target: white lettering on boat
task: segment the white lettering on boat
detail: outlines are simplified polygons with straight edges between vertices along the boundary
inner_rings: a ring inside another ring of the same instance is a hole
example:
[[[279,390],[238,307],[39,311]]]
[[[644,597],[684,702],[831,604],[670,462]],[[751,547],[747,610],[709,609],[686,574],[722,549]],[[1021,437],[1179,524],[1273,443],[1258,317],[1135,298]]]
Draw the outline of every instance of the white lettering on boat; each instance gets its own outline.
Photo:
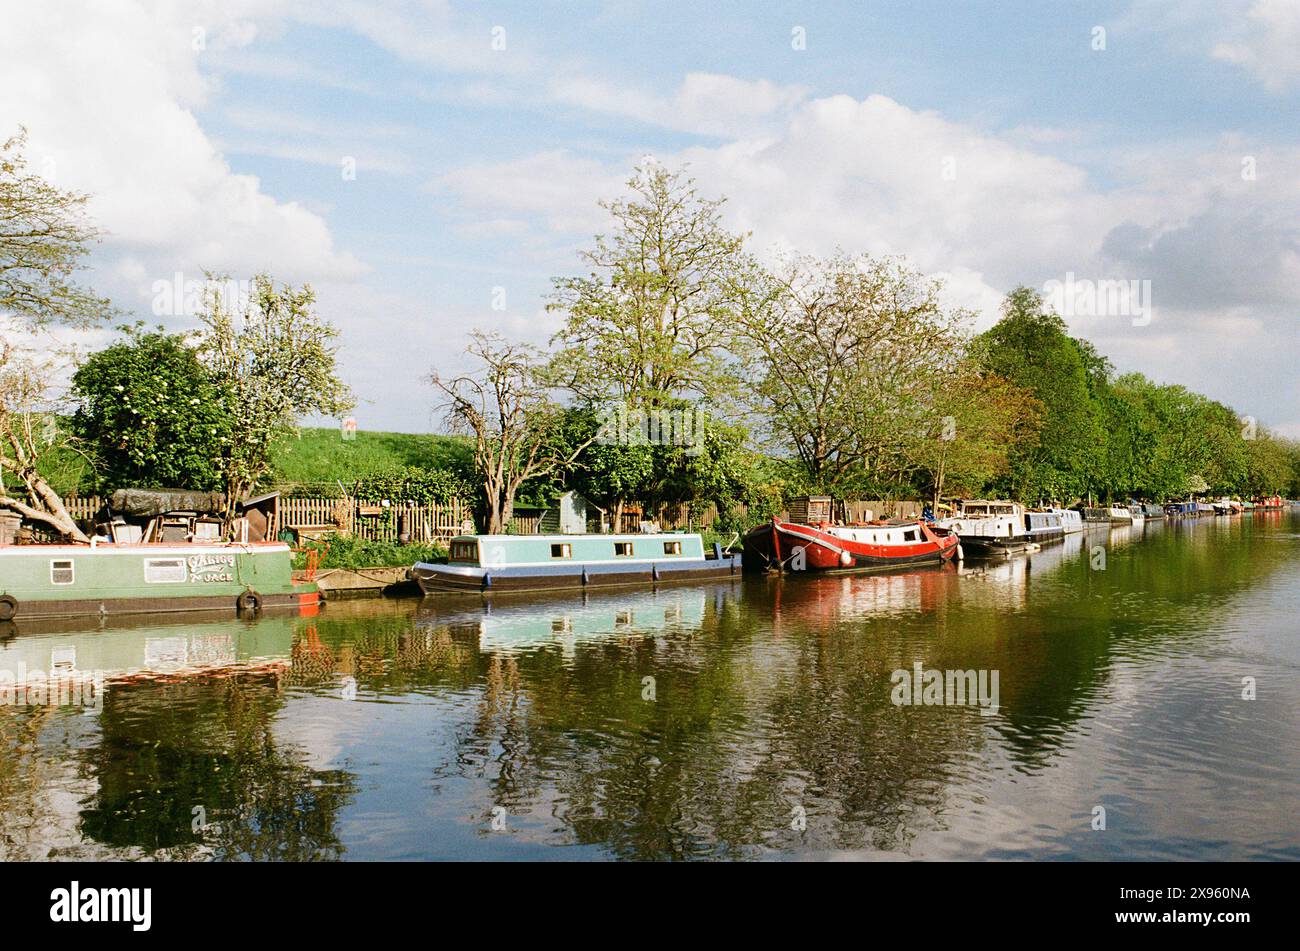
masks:
[[[235,554],[221,554],[205,553],[190,556],[187,560],[191,580],[202,582],[231,582],[235,580],[234,576]]]

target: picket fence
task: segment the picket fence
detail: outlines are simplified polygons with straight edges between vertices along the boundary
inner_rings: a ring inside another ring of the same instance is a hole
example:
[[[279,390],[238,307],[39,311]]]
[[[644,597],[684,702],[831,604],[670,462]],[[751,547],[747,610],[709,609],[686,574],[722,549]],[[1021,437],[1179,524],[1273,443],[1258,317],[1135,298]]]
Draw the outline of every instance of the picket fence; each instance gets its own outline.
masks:
[[[400,526],[416,543],[444,542],[468,528],[472,531],[474,525],[472,507],[458,501],[442,504],[427,504],[397,501],[385,505],[382,500],[365,500],[345,498],[314,498],[282,497],[279,501],[276,521],[271,534],[276,537],[287,528],[299,537],[337,532],[375,541],[397,541]],[[71,516],[78,521],[90,521],[101,513],[105,500],[98,496],[66,497],[65,503]]]

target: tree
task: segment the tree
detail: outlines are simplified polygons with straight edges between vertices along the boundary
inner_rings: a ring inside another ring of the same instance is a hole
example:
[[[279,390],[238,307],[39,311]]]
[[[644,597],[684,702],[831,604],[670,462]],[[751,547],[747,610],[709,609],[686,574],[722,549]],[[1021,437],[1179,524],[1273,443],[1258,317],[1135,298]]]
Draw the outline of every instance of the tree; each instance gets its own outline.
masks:
[[[1100,369],[1094,352],[1068,337],[1063,319],[1045,309],[1041,296],[1031,288],[1019,287],[1007,295],[1002,308],[1002,320],[975,341],[975,353],[984,368],[1030,391],[1043,407],[1041,430],[1037,442],[1018,447],[1011,459],[1007,477],[1000,481],[1000,488],[1018,499],[1073,499],[1098,488],[1099,460],[1104,457],[1105,435],[1102,415],[1092,392]]]
[[[57,370],[52,360],[41,361],[22,354],[6,342],[0,341],[0,506],[16,513],[27,520],[39,523],[74,541],[85,543],[89,541],[70,515],[60,495],[51,486],[40,470],[41,461],[59,450],[67,442],[57,422],[56,408],[50,403],[51,380]],[[11,493],[8,484],[12,478],[18,482],[25,497],[21,498]]]
[[[217,465],[227,497],[228,515],[272,469],[271,449],[277,439],[293,431],[302,415],[340,416],[355,405],[350,389],[338,378],[334,341],[338,331],[314,313],[315,296],[310,286],[277,285],[268,274],[255,276],[249,301],[233,303],[213,289],[205,295],[198,352],[215,385],[225,393],[230,409],[231,437],[222,445]],[[231,286],[229,281],[209,274],[209,287]]]
[[[85,327],[97,323],[107,312],[110,304],[74,282],[89,246],[98,240],[99,231],[89,224],[84,214],[87,195],[60,189],[28,169],[23,150],[26,144],[26,130],[21,130],[0,145],[0,313],[14,316],[23,327],[40,327],[53,323]]]
[[[73,376],[73,395],[80,403],[72,419],[72,430],[95,459],[98,483],[103,487],[154,486],[211,491],[222,487],[221,460],[224,446],[231,441],[234,417],[228,392],[213,379],[184,335],[148,332],[139,325],[123,329],[126,338],[88,357]]]
[[[0,144],[0,312],[12,330],[33,331],[54,323],[83,327],[96,323],[108,309],[108,303],[76,284],[73,279],[89,247],[99,236],[83,215],[86,196],[62,190],[28,170],[24,156],[25,130]],[[0,506],[79,542],[87,540],[68,513],[62,499],[42,473],[42,462],[66,449],[68,439],[57,422],[53,386],[60,373],[60,353],[37,355],[21,349],[15,340],[0,335]],[[10,492],[11,481],[21,497]]]
[[[814,487],[824,491],[888,491],[923,465],[922,443],[939,424],[938,402],[946,382],[963,358],[965,312],[946,310],[939,301],[940,286],[896,259],[839,255],[823,260],[807,257],[789,258],[746,298],[736,329],[736,347],[742,358],[752,414],[762,423],[762,437],[772,449],[798,457]]]
[[[544,378],[544,359],[534,348],[505,341],[500,335],[474,331],[467,352],[480,366],[473,372],[446,378],[436,371],[430,380],[441,394],[448,424],[453,430],[468,433],[474,440],[474,464],[481,479],[487,511],[487,531],[491,534],[505,533],[513,514],[515,498],[526,481],[543,479],[571,464],[590,442],[590,438],[575,447],[564,445],[561,408],[550,398]]]
[[[1003,378],[983,372],[971,361],[966,361],[947,376],[936,398],[935,412],[939,415],[939,425],[920,445],[919,472],[930,489],[929,495],[936,503],[947,495],[979,496],[985,487],[1007,473],[1012,453],[1023,447],[1031,446],[1038,437],[1042,407],[1028,390],[1016,386]]]
[[[632,199],[601,202],[615,221],[610,236],[596,236],[594,247],[580,255],[591,269],[588,276],[557,278],[550,309],[565,315],[565,324],[554,340],[560,348],[553,361],[551,378],[589,404],[617,398],[633,408],[656,406],[673,397],[717,398],[730,380],[721,367],[745,275],[752,269],[742,252],[743,238],[725,231],[721,223],[722,200],[703,200],[683,171],[670,171],[653,162],[641,166],[627,185],[636,194]]]

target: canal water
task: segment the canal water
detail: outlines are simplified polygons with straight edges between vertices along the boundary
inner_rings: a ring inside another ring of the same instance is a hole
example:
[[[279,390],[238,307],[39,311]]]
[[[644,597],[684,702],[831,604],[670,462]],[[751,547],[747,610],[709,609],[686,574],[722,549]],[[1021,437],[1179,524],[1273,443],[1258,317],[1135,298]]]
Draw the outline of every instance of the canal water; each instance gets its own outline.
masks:
[[[706,585],[525,600],[331,603],[316,617],[130,622],[0,632],[0,858],[339,859],[1300,859],[1300,518],[1291,512],[1097,530],[1014,560],[878,575],[746,579]]]

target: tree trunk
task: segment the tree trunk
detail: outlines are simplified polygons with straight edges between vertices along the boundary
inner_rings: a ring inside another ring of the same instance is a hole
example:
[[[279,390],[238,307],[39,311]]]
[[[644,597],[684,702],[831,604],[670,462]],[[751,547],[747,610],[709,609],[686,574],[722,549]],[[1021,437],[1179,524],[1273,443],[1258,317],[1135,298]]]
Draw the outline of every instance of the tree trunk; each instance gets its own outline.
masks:
[[[76,524],[59,498],[55,495],[56,502],[52,507],[54,511],[43,511],[6,495],[0,495],[0,506],[11,510],[30,521],[40,522],[51,527],[60,534],[79,543],[88,544],[89,540]]]
[[[0,483],[0,507],[8,508],[30,521],[40,522],[51,527],[60,534],[76,542],[88,544],[89,540],[75,523],[61,497],[32,467],[21,462],[0,457],[3,468],[17,476],[23,483],[31,500],[30,504],[9,496],[4,487]]]

